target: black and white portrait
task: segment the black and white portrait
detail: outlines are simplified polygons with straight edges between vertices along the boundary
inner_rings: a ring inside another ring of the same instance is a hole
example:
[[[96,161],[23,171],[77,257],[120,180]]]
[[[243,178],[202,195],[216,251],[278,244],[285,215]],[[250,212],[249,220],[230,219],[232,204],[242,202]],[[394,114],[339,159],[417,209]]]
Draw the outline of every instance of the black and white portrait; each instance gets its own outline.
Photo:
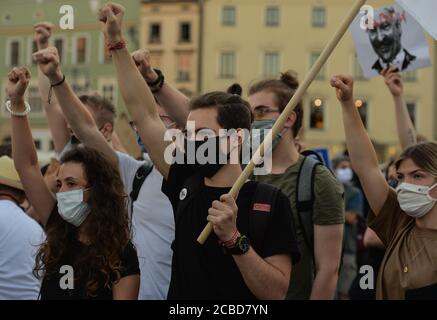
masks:
[[[367,28],[363,28],[360,22],[362,18],[361,14],[355,19],[351,27],[352,33],[356,47],[359,60],[363,73],[366,78],[370,78],[377,75],[387,66],[394,66],[400,71],[412,70],[430,66],[429,51],[424,32],[417,22],[403,10],[399,7],[394,5],[389,7],[384,7],[374,12],[373,25],[369,24]]]

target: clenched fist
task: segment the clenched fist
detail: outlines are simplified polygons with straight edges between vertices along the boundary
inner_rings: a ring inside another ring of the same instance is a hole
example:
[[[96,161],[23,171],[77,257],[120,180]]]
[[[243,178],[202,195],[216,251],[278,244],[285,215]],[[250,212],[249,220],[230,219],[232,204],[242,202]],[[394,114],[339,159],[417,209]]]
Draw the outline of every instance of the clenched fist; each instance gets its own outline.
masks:
[[[25,92],[28,86],[31,75],[29,70],[25,67],[14,67],[8,74],[8,81],[6,89],[8,97],[12,101],[18,101],[22,100]]]
[[[341,103],[349,102],[353,101],[353,80],[352,76],[348,75],[337,75],[333,77],[332,78],[330,83],[332,87],[336,88],[336,92],[337,98]]]
[[[33,59],[38,63],[43,74],[47,76],[52,84],[57,83],[62,80],[63,77],[59,65],[59,57],[57,49],[54,47],[49,47],[38,51],[33,54]]]
[[[142,49],[135,51],[132,53],[132,57],[141,74],[146,78],[146,81],[151,82],[155,81],[158,77],[158,74],[154,71],[150,61],[150,52],[146,49]]]
[[[99,19],[103,24],[103,32],[107,43],[112,44],[119,43],[122,39],[122,24],[125,8],[119,4],[111,3],[107,3],[100,8],[99,13]]]
[[[52,30],[54,26],[52,23],[48,22],[42,22],[35,24],[33,27],[35,34],[35,39],[37,46],[38,50],[46,49],[49,45],[49,39],[51,35]]]

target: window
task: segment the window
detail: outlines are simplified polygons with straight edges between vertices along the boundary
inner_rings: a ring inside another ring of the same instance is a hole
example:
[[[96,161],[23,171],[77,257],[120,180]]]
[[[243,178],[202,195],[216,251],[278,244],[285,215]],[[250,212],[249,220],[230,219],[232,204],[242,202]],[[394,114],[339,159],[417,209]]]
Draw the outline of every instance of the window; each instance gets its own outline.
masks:
[[[325,27],[326,23],[326,11],[324,7],[314,7],[312,11],[312,26],[315,27]]]
[[[272,77],[276,76],[279,72],[280,68],[279,63],[279,53],[277,52],[266,52],[264,58],[264,76],[267,77]]]
[[[177,79],[175,79],[179,82],[188,81],[190,80],[191,60],[191,53],[187,52],[182,52],[184,53],[178,53],[177,55],[177,59],[176,64],[178,69],[177,70]]]
[[[76,58],[75,62],[81,64],[86,63],[87,61],[87,38],[83,36],[76,38]]]
[[[233,52],[222,52],[220,58],[220,77],[223,78],[234,78],[235,76],[235,53]]]
[[[31,107],[32,111],[32,115],[37,113],[42,114],[43,112],[42,105],[42,101],[38,90],[38,86],[36,85],[30,85],[27,90],[27,98],[28,102]]]
[[[13,40],[9,42],[9,43],[7,55],[8,60],[7,63],[8,66],[18,66],[20,63],[20,41],[18,40]]]
[[[416,103],[414,102],[407,102],[407,109],[412,122],[414,126],[415,128],[416,126]]]
[[[368,126],[368,102],[362,99],[357,99],[355,102],[355,106],[357,107],[362,121],[366,129]]]
[[[310,56],[310,66],[312,67],[317,60],[320,55],[320,52],[312,52]],[[318,80],[324,80],[326,76],[326,63],[322,68],[318,74],[315,79]]]
[[[55,147],[54,146],[54,141],[50,139],[49,144],[49,151],[54,151]]]
[[[316,98],[318,99],[313,99],[310,103],[310,128],[313,129],[324,129],[324,110],[323,112],[324,103],[322,99]]]
[[[235,26],[236,24],[236,11],[235,7],[231,6],[224,6],[222,12],[222,25],[225,26]]]
[[[161,41],[161,27],[159,23],[152,23],[150,26],[149,43],[160,43]]]
[[[54,45],[57,49],[60,58],[60,62],[62,62],[64,54],[64,39],[60,38],[56,38],[54,41]]]
[[[191,24],[189,23],[181,23],[180,26],[180,31],[179,42],[184,43],[191,42]]]
[[[103,98],[104,98],[108,100],[112,102],[110,103],[115,103],[114,98],[114,86],[111,84],[107,84],[103,85],[101,90]]]
[[[406,71],[402,72],[402,76],[405,81],[409,82],[413,82],[417,81],[417,70],[413,70],[411,71]]]
[[[266,15],[265,19],[266,23],[266,26],[278,26],[279,24],[280,17],[278,16],[280,15],[279,8],[277,7],[267,7],[266,11]]]

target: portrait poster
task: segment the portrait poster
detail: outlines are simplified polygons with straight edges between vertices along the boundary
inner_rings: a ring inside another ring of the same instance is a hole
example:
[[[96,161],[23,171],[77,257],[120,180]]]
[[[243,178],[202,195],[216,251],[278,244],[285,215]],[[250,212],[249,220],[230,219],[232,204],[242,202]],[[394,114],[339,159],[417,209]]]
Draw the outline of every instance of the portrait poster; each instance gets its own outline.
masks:
[[[406,71],[410,71],[431,66],[431,62],[429,56],[429,48],[425,36],[425,32],[413,17],[401,7],[396,4],[373,10],[373,27],[368,15],[372,13],[371,11],[359,13],[352,23],[350,28],[355,45],[359,63],[363,72],[364,78],[371,78],[379,75],[383,68],[390,65],[395,67],[401,72]]]

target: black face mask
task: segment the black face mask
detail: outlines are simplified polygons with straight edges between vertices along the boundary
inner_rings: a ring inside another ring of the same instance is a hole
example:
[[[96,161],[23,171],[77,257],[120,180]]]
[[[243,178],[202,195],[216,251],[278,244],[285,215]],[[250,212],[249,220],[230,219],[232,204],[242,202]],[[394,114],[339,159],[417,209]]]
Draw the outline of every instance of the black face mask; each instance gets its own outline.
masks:
[[[211,137],[206,140],[202,141],[198,141],[190,140],[185,139],[184,144],[185,154],[184,159],[185,163],[191,165],[192,169],[199,174],[204,177],[210,178],[213,176],[228,162],[230,154],[227,154],[222,151],[220,147],[220,137]],[[200,161],[199,156],[204,157],[203,161]],[[213,152],[213,155],[209,154],[209,152]]]

